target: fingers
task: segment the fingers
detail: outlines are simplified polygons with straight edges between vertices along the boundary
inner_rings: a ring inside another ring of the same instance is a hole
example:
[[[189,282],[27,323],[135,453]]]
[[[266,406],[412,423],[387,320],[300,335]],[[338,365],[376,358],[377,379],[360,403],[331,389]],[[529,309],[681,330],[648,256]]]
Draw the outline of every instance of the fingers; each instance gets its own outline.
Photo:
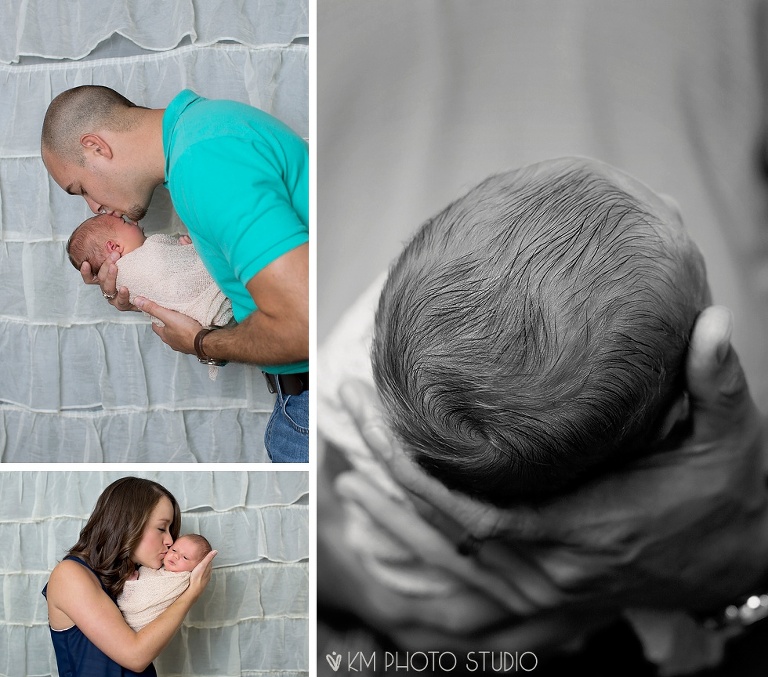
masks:
[[[169,313],[174,311],[169,311],[156,303],[143,297],[136,297],[134,300],[135,306],[140,310],[164,322],[165,325]]]
[[[730,343],[733,320],[729,310],[721,306],[713,306],[702,311],[694,326],[686,366],[687,388],[690,395],[696,437],[707,437],[720,434],[738,424],[753,408],[746,380],[737,355]]]
[[[412,461],[391,434],[379,408],[379,401],[374,389],[364,382],[352,380],[340,388],[340,396],[344,405],[350,412],[366,444],[374,454],[387,468],[393,478],[416,498],[419,511],[425,518],[446,533],[460,531],[458,538],[470,534],[479,540],[494,538],[511,527],[521,537],[527,532],[535,536],[540,533],[539,525],[540,521],[536,512],[526,507],[503,511],[460,492],[453,491],[425,472],[419,465]]]
[[[463,590],[450,593],[441,597],[423,597],[409,598],[396,605],[394,615],[388,608],[391,603],[391,594],[380,594],[381,602],[363,615],[373,616],[374,625],[380,620],[394,632],[401,631],[405,624],[410,630],[404,633],[403,638],[415,633],[423,640],[429,637],[442,638],[451,649],[467,635],[481,632],[484,636],[491,628],[510,618],[509,612],[485,596],[470,590]],[[415,650],[427,647],[432,648],[436,645],[427,640],[419,643],[407,642],[405,646],[412,646]],[[479,640],[474,639],[475,646]]]
[[[198,580],[205,586],[210,579],[212,569],[212,561],[219,552],[216,550],[212,550],[195,566],[191,573],[190,583],[193,579]]]
[[[388,460],[394,456],[402,456],[403,453],[396,441],[388,435],[387,427],[380,410],[378,397],[373,387],[362,381],[353,379],[341,387],[339,393],[342,402],[352,415],[358,428],[366,440],[375,445],[374,451],[384,460]]]
[[[98,284],[99,282],[96,276],[92,272],[90,264],[86,260],[81,266],[80,271],[84,284]]]
[[[117,289],[117,278],[118,270],[116,262],[120,257],[120,253],[113,252],[100,268],[97,277],[100,286],[103,293],[113,295]]]
[[[207,568],[210,568],[212,565],[212,561],[216,556],[219,552],[216,550],[212,550],[194,567],[194,571],[199,572],[203,571]]]
[[[91,285],[98,284],[100,287],[103,295],[110,305],[121,311],[136,310],[130,301],[130,295],[129,290],[125,287],[121,287],[117,290],[117,274],[118,270],[115,262],[120,258],[119,254],[112,254],[109,261],[104,263],[99,270],[98,275],[94,275],[90,265],[87,261],[83,263],[80,269],[80,273],[84,283]]]
[[[374,520],[383,526],[385,533],[403,544],[409,553],[422,562],[446,571],[473,588],[483,591],[511,611],[520,615],[528,615],[538,610],[528,597],[516,586],[511,583],[515,580],[514,571],[515,560],[510,557],[508,570],[503,577],[490,573],[478,565],[476,560],[458,554],[454,545],[433,527],[422,520],[404,505],[391,500],[358,473],[350,472],[340,475],[336,483],[336,489],[339,496],[356,502]]]
[[[121,287],[118,291],[117,297],[109,302],[114,306],[114,307],[121,311],[136,310],[132,303],[131,305],[129,290],[125,287]]]
[[[201,561],[197,566],[208,566],[216,556],[219,552],[217,550],[213,550],[207,554]]]

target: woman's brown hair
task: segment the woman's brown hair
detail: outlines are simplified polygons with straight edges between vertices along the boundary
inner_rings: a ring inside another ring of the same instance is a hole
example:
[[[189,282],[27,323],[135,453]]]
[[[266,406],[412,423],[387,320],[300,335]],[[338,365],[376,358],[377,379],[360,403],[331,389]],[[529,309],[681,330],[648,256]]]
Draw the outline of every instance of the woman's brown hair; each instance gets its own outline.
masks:
[[[121,593],[125,582],[134,570],[131,556],[141,540],[147,521],[163,495],[169,499],[173,507],[173,520],[169,527],[170,536],[175,540],[179,535],[181,519],[180,508],[174,496],[163,486],[153,481],[135,477],[124,477],[110,484],[101,494],[88,521],[80,533],[79,541],[69,550],[69,555],[82,558],[94,571],[112,596],[116,597]]]

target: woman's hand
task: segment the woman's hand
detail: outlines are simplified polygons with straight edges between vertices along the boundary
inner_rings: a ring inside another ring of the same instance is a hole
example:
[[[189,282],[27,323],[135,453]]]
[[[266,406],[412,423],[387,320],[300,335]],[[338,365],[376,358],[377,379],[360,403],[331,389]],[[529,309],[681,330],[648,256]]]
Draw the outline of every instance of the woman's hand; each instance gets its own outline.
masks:
[[[208,584],[212,574],[212,561],[219,552],[216,550],[212,550],[198,563],[192,571],[190,577],[190,581],[188,591],[197,599],[202,593]]]

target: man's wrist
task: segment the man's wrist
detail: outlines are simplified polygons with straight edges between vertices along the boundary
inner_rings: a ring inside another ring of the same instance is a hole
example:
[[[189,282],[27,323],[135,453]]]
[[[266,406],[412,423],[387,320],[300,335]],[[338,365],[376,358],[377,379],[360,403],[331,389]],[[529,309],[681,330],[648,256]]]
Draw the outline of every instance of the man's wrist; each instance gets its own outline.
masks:
[[[768,560],[768,502],[764,502],[752,528],[747,531],[743,539],[741,566],[736,565],[736,569],[741,575],[741,594],[737,594],[719,608],[693,614],[706,629],[714,630],[744,628],[768,616],[768,568],[765,564]]]
[[[228,362],[225,360],[215,358],[210,356],[206,351],[204,345],[205,338],[212,332],[222,328],[214,325],[215,326],[203,327],[196,335],[194,341],[194,349],[200,363],[215,366],[225,366]]]

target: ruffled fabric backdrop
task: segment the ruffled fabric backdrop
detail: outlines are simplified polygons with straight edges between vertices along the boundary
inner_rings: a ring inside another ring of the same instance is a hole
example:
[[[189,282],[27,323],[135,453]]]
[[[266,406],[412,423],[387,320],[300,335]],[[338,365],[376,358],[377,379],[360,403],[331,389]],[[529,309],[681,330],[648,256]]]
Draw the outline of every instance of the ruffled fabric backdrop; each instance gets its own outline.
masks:
[[[105,302],[96,286],[85,286],[67,259],[64,246],[71,231],[90,214],[84,200],[66,195],[48,176],[40,158],[40,129],[47,105],[60,91],[83,84],[102,84],[114,88],[139,105],[163,109],[180,90],[189,87],[205,97],[241,100],[275,115],[304,137],[308,137],[308,0],[268,0],[240,3],[195,0],[102,2],[79,0],[63,3],[29,0],[5,9],[0,24],[0,289],[0,462],[167,462],[267,462],[262,435],[274,401],[257,367],[231,364],[220,370],[215,381],[193,356],[174,353],[153,334],[147,317],[138,313],[119,313]],[[147,232],[183,233],[185,229],[174,212],[166,189],[159,187],[144,225]]]
[[[182,533],[201,532],[218,551],[210,584],[187,616],[180,630],[154,664],[162,677],[186,676],[205,677],[296,677],[308,674],[308,559],[309,553],[308,474],[304,472],[73,472],[4,472],[0,472],[0,583],[0,677],[38,677],[58,674],[49,633],[46,604],[41,592],[54,566],[76,541],[103,488],[128,473],[158,481],[172,492],[182,508]]]

